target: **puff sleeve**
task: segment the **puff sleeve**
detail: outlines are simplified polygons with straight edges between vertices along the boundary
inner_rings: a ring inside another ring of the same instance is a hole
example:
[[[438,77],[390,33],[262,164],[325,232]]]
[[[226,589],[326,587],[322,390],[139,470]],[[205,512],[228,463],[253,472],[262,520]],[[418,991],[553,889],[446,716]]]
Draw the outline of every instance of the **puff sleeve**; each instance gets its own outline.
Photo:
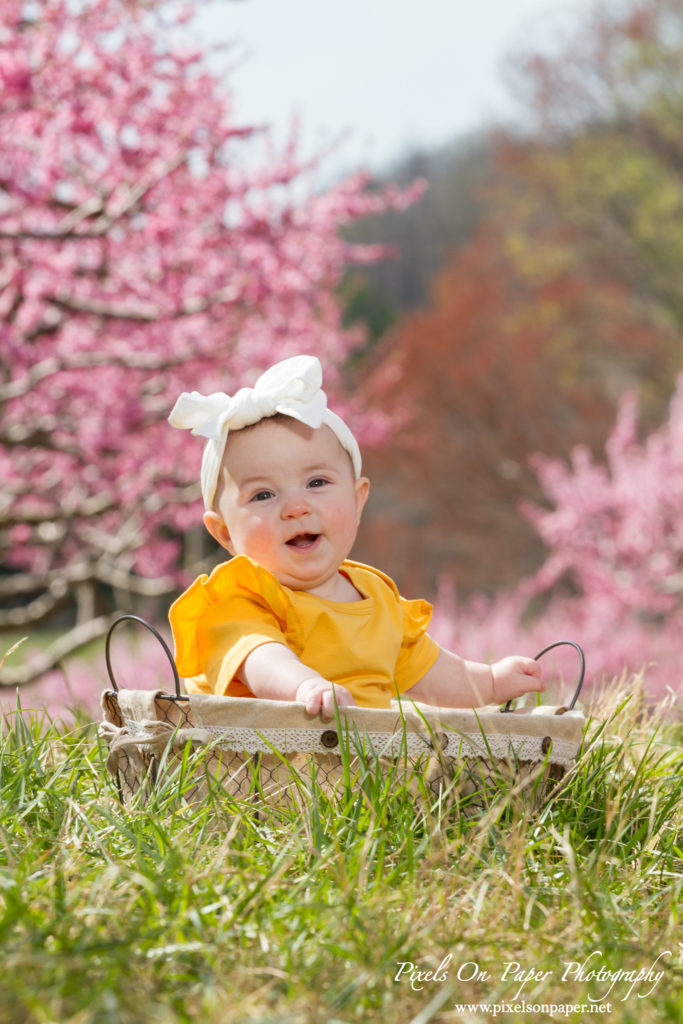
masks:
[[[398,692],[402,693],[414,686],[426,673],[436,661],[440,650],[439,645],[427,632],[432,615],[432,606],[425,600],[409,600],[399,597],[399,602],[403,615],[403,639],[395,668],[395,681]]]
[[[299,647],[296,623],[287,597],[274,576],[245,556],[238,556],[219,566],[209,576],[203,575],[170,607],[169,618],[175,644],[176,664],[180,675],[194,682],[189,688],[222,695],[249,695],[249,689],[234,678],[245,658],[257,647],[270,642],[285,644],[295,650]]]

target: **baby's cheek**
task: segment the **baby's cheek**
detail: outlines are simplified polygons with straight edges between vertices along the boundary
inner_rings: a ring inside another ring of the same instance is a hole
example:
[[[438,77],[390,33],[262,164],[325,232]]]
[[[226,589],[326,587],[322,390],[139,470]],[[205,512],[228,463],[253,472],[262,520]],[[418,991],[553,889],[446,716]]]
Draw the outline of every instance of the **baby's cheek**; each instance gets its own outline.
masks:
[[[242,525],[242,529],[238,531],[238,542],[242,549],[241,553],[246,554],[260,562],[273,548],[273,533],[268,524],[256,519]]]
[[[343,506],[335,510],[333,518],[335,527],[340,534],[354,534],[358,523],[358,515],[355,503],[353,505]]]

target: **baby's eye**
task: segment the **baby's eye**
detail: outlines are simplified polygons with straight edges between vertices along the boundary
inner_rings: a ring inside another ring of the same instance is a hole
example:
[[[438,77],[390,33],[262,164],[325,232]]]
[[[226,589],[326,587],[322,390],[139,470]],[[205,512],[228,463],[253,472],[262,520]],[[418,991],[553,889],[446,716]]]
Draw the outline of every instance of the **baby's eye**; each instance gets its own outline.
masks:
[[[257,492],[250,498],[250,502],[261,502],[267,500],[273,496],[273,492],[264,489]]]
[[[323,487],[330,482],[325,478],[320,477],[318,478],[313,478],[308,484],[308,488],[316,488]]]

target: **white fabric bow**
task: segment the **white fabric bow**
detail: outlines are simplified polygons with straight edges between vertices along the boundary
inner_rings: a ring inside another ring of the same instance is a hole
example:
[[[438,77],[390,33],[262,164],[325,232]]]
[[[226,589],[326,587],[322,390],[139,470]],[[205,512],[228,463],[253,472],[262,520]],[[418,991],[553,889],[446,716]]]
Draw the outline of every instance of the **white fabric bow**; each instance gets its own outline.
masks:
[[[341,418],[327,409],[327,399],[322,387],[322,367],[317,357],[303,355],[293,357],[276,364],[259,377],[253,388],[242,388],[233,396],[218,392],[205,396],[195,391],[179,395],[168,421],[172,426],[190,430],[193,435],[207,438],[202,464],[201,477],[202,492],[206,509],[211,509],[217,486],[224,449],[230,430],[237,430],[279,413],[292,417],[314,429],[327,424],[350,455],[356,477],[361,474],[361,456],[355,437]]]

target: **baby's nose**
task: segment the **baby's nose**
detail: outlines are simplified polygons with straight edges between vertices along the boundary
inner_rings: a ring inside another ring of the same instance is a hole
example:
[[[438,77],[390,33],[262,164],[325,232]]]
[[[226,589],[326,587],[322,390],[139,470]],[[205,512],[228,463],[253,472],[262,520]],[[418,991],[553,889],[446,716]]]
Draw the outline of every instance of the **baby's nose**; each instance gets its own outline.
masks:
[[[296,494],[285,498],[282,509],[282,514],[283,518],[297,518],[310,513],[310,505],[305,496],[300,494]]]

